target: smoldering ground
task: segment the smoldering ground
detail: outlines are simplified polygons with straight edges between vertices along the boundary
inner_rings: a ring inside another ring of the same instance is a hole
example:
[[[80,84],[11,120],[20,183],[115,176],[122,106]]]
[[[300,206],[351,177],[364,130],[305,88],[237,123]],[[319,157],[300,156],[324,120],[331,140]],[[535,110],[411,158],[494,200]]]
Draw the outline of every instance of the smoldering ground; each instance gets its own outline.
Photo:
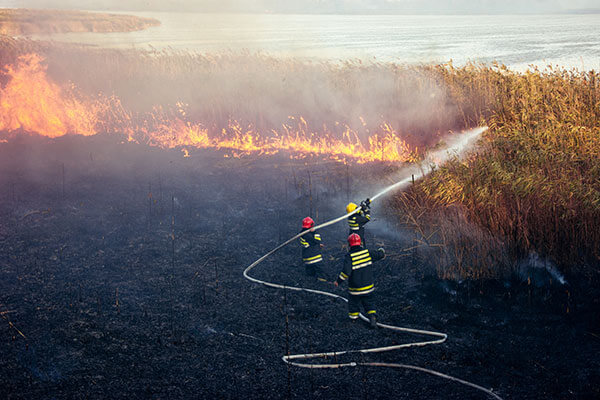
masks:
[[[468,388],[421,375],[388,370],[351,369],[319,372],[286,368],[280,357],[286,352],[286,338],[291,353],[370,347],[414,340],[347,324],[345,305],[315,296],[265,289],[245,281],[241,274],[245,266],[298,231],[300,221],[312,210],[321,221],[341,214],[336,199],[346,196],[346,166],[322,160],[290,160],[280,156],[224,159],[221,154],[206,150],[183,159],[180,152],[115,141],[113,136],[67,137],[51,140],[29,135],[1,145],[0,261],[1,285],[0,345],[4,356],[0,362],[0,380],[9,398],[71,397],[176,397],[273,398],[390,397],[431,398],[442,392],[446,398],[483,398]],[[435,262],[423,254],[401,253],[412,241],[380,232],[377,226],[388,205],[374,204],[374,230],[368,229],[368,240],[385,247],[391,256],[377,265],[377,306],[382,320],[405,326],[445,331],[451,336],[443,346],[359,357],[358,361],[408,362],[460,376],[488,387],[505,396],[530,397],[593,393],[597,343],[592,335],[579,336],[578,321],[587,321],[585,311],[565,317],[564,306],[576,307],[572,299],[542,287],[547,296],[527,295],[527,288],[497,286],[493,283],[466,286],[452,281],[438,281],[425,264]],[[298,247],[290,245],[255,270],[257,278],[333,291],[304,277]],[[323,230],[325,270],[332,280],[339,271],[348,226],[341,224]],[[350,175],[350,198],[356,197],[362,177],[386,175],[382,167],[355,166],[359,173]],[[557,333],[548,341],[547,327],[550,322]]]
[[[392,371],[346,370],[321,372],[287,369],[280,358],[287,348],[293,353],[375,346],[405,339],[347,325],[344,305],[305,295],[296,296],[251,285],[241,277],[242,268],[299,230],[299,220],[313,214],[318,222],[340,215],[347,200],[363,200],[366,184],[391,176],[387,165],[349,167],[321,159],[290,160],[288,156],[224,158],[221,151],[196,151],[185,159],[179,151],[126,142],[120,135],[68,136],[50,141],[18,130],[0,144],[2,198],[0,226],[2,305],[0,380],[11,398],[53,397],[106,397],[116,393],[123,397],[264,397],[429,398],[445,392],[447,398],[480,398],[480,394],[432,378]],[[50,76],[63,84],[70,81],[86,95],[115,94],[128,109],[146,112],[156,106],[190,101],[185,111],[191,120],[213,121],[215,128],[232,116],[268,126],[282,123],[290,110],[320,124],[361,124],[356,129],[362,136],[388,117],[394,122],[419,125],[413,132],[427,132],[422,141],[434,140],[440,132],[458,124],[451,98],[425,71],[412,75],[393,65],[351,63],[343,65],[305,63],[259,55],[205,55],[144,53],[57,46],[44,51]],[[377,267],[378,303],[382,319],[405,325],[449,332],[450,340],[442,347],[376,356],[364,356],[367,360],[397,362],[399,357],[477,382],[508,397],[567,397],[594,393],[598,367],[596,338],[591,309],[562,289],[530,288],[524,282],[478,281],[439,281],[435,275],[435,257],[426,252],[407,253],[403,235],[381,235],[375,222],[370,239],[386,248],[391,256]],[[289,246],[257,271],[260,278],[323,289],[303,276],[297,247]],[[323,230],[327,274],[333,279],[339,270],[348,228],[342,224]],[[425,118],[429,106],[439,111],[432,123]],[[387,205],[373,205],[376,219]],[[400,107],[408,117],[394,115],[394,107]],[[548,340],[547,326],[552,325],[556,333]],[[345,117],[345,106],[357,113]],[[386,95],[378,99],[372,87]]]

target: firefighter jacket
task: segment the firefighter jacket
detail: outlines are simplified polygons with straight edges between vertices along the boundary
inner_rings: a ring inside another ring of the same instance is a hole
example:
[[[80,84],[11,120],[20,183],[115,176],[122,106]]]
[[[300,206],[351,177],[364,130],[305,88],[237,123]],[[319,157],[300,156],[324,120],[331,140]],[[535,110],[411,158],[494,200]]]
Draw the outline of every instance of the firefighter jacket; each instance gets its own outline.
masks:
[[[374,280],[372,263],[385,257],[385,253],[383,249],[379,249],[375,251],[364,249],[360,246],[352,246],[349,252],[345,257],[342,271],[339,275],[337,281],[339,284],[348,279],[348,287],[350,295],[362,295],[370,293],[374,291]]]
[[[316,263],[322,261],[321,249],[320,245],[321,243],[321,238],[320,234],[316,231],[312,232],[309,232],[299,238],[300,245],[302,246],[302,256],[303,260],[306,265]],[[303,229],[302,232],[306,231],[308,229]]]
[[[362,210],[348,217],[348,222],[351,233],[356,233],[363,237],[364,230],[363,226],[370,221],[370,209],[367,208],[366,210]]]

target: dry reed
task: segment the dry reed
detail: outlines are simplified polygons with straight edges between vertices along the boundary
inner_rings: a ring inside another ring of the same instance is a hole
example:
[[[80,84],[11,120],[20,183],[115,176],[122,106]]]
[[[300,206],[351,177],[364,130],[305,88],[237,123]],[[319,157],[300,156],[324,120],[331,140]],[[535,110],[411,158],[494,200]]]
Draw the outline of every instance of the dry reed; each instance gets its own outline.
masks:
[[[263,131],[279,126],[291,115],[302,115],[311,126],[327,125],[329,131],[341,133],[345,124],[368,137],[384,121],[389,123],[414,146],[428,146],[448,130],[486,124],[491,128],[484,138],[481,151],[467,160],[451,162],[412,187],[408,195],[413,201],[397,199],[394,204],[402,215],[412,212],[424,224],[446,215],[435,228],[452,256],[439,273],[475,277],[493,277],[508,260],[490,259],[489,254],[500,247],[513,261],[533,250],[557,263],[566,271],[578,265],[585,274],[598,273],[600,261],[600,79],[599,72],[547,68],[543,71],[533,68],[525,73],[516,73],[501,65],[468,65],[404,66],[382,63],[364,64],[357,60],[343,63],[305,62],[292,59],[278,59],[262,54],[228,53],[212,55],[172,51],[145,51],[98,49],[0,38],[0,63],[8,64],[19,55],[33,51],[44,54],[48,61],[48,72],[59,81],[73,81],[86,93],[116,94],[127,108],[146,111],[159,104],[189,104],[188,116],[216,129],[231,118],[248,123]],[[477,225],[478,233],[474,236],[455,227],[452,221]],[[483,237],[489,246],[481,249],[472,246]],[[472,260],[467,262],[458,255],[470,252]],[[459,210],[451,217],[447,216],[449,208]]]

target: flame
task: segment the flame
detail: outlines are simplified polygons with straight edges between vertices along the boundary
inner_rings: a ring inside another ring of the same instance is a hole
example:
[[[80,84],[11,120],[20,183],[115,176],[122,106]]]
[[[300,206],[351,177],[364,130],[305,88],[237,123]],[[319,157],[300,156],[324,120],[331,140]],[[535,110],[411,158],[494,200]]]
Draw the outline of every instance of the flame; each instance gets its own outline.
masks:
[[[94,127],[96,123],[95,114],[82,102],[67,94],[56,84],[47,80],[46,69],[41,63],[41,57],[35,54],[30,54],[19,57],[16,67],[9,65],[5,66],[1,72],[11,78],[4,88],[0,89],[0,131],[11,131],[22,130],[30,132],[36,132],[52,138],[62,136],[68,133],[74,133],[82,135],[92,135],[96,133]]]
[[[290,116],[289,121],[280,128],[264,133],[259,132],[251,125],[244,125],[232,119],[217,134],[199,122],[187,120],[186,104],[177,103],[172,111],[156,106],[152,112],[140,115],[134,114],[125,109],[117,97],[106,98],[100,95],[93,100],[76,95],[73,90],[65,90],[48,78],[42,57],[34,54],[19,57],[15,66],[8,65],[0,72],[8,77],[8,83],[0,91],[0,132],[24,131],[54,138],[68,134],[91,135],[101,133],[124,134],[129,141],[167,148],[180,148],[185,157],[189,157],[189,149],[220,149],[228,151],[227,156],[238,157],[248,154],[271,155],[283,152],[289,153],[292,159],[313,155],[323,156],[342,162],[353,161],[359,163],[380,161],[403,162],[412,160],[414,153],[409,146],[389,124],[383,124],[380,131],[368,137],[368,145],[362,142],[357,131],[345,125],[341,140],[325,129],[319,132],[310,129],[303,116]]]

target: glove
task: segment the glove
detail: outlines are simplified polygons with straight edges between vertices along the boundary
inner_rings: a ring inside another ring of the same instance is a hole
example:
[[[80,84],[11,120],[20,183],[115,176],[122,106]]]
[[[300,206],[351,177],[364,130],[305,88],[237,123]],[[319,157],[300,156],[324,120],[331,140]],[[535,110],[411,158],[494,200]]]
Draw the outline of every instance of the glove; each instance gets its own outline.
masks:
[[[385,249],[381,247],[377,249],[379,250],[377,251],[381,251],[382,252],[384,257],[385,257]]]
[[[365,207],[370,208],[371,201],[370,198],[368,198],[362,202],[367,206]]]
[[[365,212],[369,211],[370,207],[369,209],[368,203],[367,205],[364,201],[362,203],[361,201],[360,207],[361,205],[361,209],[364,213]]]

